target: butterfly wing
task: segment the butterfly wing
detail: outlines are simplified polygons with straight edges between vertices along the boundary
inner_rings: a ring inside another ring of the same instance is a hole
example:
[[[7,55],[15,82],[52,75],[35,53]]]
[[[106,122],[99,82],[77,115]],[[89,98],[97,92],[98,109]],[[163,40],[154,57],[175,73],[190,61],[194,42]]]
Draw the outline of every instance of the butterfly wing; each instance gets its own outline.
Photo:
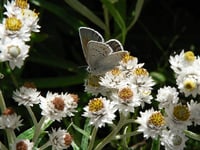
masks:
[[[82,47],[83,52],[87,62],[88,58],[88,50],[87,46],[88,42],[92,40],[95,41],[104,42],[104,40],[101,34],[93,29],[92,28],[84,27],[80,27],[79,30],[79,35]]]
[[[106,40],[106,44],[108,44],[113,50],[113,52],[122,51],[123,51],[123,47],[121,43],[119,43],[121,42],[115,39],[111,39],[107,41]]]
[[[101,66],[101,63],[98,63],[105,59],[105,57],[106,57],[112,53],[112,48],[107,44],[103,42],[91,41],[89,41],[87,45],[88,51],[88,60],[87,60],[89,67],[89,71],[92,73],[96,74],[97,72],[101,72],[101,71],[103,67],[104,66]],[[105,64],[104,64],[103,65],[107,65]]]

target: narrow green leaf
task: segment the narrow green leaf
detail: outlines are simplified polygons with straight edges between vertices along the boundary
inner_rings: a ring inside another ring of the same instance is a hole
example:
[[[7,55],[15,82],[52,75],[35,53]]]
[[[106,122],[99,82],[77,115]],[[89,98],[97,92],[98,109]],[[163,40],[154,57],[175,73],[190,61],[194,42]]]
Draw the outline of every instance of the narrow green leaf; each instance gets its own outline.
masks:
[[[33,137],[34,131],[34,127],[30,128],[21,133],[17,138],[20,139],[27,139],[31,140]]]
[[[104,30],[106,29],[106,27],[102,20],[98,17],[90,10],[84,5],[77,0],[65,0],[65,2],[75,10],[80,13],[80,14],[84,16],[92,22]]]
[[[87,136],[82,136],[81,146],[83,149],[87,149],[89,140],[89,137]],[[85,131],[90,135],[92,128],[89,124],[89,119],[88,119],[85,121],[84,130]]]
[[[80,150],[80,149],[74,141],[72,141],[72,144],[71,144],[73,148],[73,150]]]
[[[103,4],[105,5],[109,12],[112,16],[120,28],[122,32],[122,43],[124,43],[126,36],[126,25],[124,19],[123,19],[118,11],[114,6],[109,0],[102,0]]]
[[[127,29],[128,30],[130,30],[134,25],[137,21],[139,17],[142,10],[143,4],[144,4],[144,0],[137,0],[136,6],[134,12],[134,18],[130,24],[129,25]]]
[[[193,132],[186,130],[184,131],[185,135],[186,135],[191,138],[195,140],[200,141],[200,134],[197,134]]]
[[[90,137],[90,133],[87,132],[74,124],[72,124],[73,128],[84,136],[86,136],[88,139]]]
[[[166,78],[162,73],[156,72],[150,72],[150,74],[154,80],[158,83],[162,83],[166,82]]]

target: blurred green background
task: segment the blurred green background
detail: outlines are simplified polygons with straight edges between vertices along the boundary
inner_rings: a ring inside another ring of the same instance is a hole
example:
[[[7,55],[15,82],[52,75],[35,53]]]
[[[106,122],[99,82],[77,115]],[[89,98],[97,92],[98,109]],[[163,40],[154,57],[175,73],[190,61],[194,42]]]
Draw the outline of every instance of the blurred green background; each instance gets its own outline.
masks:
[[[6,68],[4,64],[0,65],[2,72],[6,75],[4,79],[0,81],[1,88],[7,100],[8,105],[12,105],[17,106],[17,104],[9,100],[13,94],[9,91],[12,91],[16,88],[11,81],[14,75],[19,87],[26,81],[34,82],[39,90],[45,93],[48,91],[77,93],[80,97],[80,106],[86,104],[88,100],[88,96],[84,91],[84,80],[87,75],[86,69],[87,65],[83,55],[80,41],[78,33],[78,27],[83,26],[90,27],[98,31],[107,39],[116,38],[122,42],[125,50],[130,51],[131,55],[138,57],[140,63],[145,63],[145,67],[151,74],[157,83],[155,89],[164,85],[175,85],[174,77],[168,63],[168,57],[175,52],[179,53],[182,49],[191,50],[197,55],[199,55],[200,41],[199,37],[200,31],[200,11],[198,1],[174,0],[79,0],[29,0],[31,8],[39,13],[41,29],[40,33],[34,33],[30,42],[31,48],[27,59],[22,69],[16,69],[12,72]],[[195,141],[188,141],[188,150],[192,148],[194,150],[200,149],[199,144]],[[1,1],[1,15],[4,10],[2,3],[6,1]]]

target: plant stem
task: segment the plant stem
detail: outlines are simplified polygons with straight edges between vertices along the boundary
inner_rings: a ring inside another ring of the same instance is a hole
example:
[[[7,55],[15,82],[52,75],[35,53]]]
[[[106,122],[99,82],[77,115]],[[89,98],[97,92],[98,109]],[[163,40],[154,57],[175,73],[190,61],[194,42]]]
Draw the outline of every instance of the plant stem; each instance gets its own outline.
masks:
[[[6,106],[3,95],[1,89],[0,92],[0,108],[2,112],[6,109]]]
[[[40,120],[39,122],[35,127],[34,135],[33,137],[33,141],[35,144],[40,134],[42,126],[45,120],[45,119],[44,115]]]
[[[100,150],[106,145],[113,139],[113,136],[114,138],[116,134],[120,131],[124,124],[126,117],[124,115],[120,114],[120,119],[115,129],[113,129],[111,133],[106,137],[96,146],[94,150]]]
[[[97,131],[98,131],[98,127],[94,127],[92,132],[91,139],[89,145],[88,150],[92,150],[92,148],[93,148],[96,137]]]
[[[51,145],[50,141],[47,142],[38,149],[41,150],[45,149]]]
[[[30,106],[26,106],[26,108],[28,111],[31,117],[35,127],[37,124],[37,120]]]

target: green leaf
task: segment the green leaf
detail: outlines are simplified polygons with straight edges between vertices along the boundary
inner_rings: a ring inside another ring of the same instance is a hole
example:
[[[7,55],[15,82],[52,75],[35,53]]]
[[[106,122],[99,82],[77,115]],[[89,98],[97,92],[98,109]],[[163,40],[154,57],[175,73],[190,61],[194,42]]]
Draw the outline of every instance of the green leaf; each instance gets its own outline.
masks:
[[[73,150],[80,150],[80,149],[73,140],[72,143],[73,144],[71,144],[73,148]]]
[[[65,2],[75,10],[80,13],[80,14],[84,16],[92,22],[104,30],[106,29],[106,27],[104,23],[104,21],[103,23],[99,17],[98,17],[90,10],[84,5],[77,0],[65,0]]]
[[[126,35],[127,30],[126,32],[126,25],[124,20],[120,14],[119,12],[109,0],[102,0],[103,4],[105,5],[107,9],[114,19],[120,28],[122,32],[122,43],[126,42],[125,41]]]
[[[27,139],[31,140],[33,137],[34,131],[34,127],[30,128],[21,133],[17,138],[20,139]]]
[[[88,138],[90,137],[90,133],[89,133],[86,131],[82,129],[74,124],[72,124],[73,128],[84,136]]]
[[[82,136],[81,146],[83,149],[87,149],[88,145],[89,137],[87,136]],[[84,129],[84,131],[88,133],[90,135],[92,128],[89,124],[89,120],[88,118],[85,122]]]
[[[162,73],[156,72],[150,72],[150,77],[151,75],[153,79],[158,83],[162,83],[166,82],[166,78]]]
[[[132,14],[134,15],[134,19],[132,21],[129,25],[127,29],[128,30],[130,30],[134,25],[137,21],[140,15],[142,9],[143,3],[144,5],[144,0],[137,0],[136,6],[135,9]]]
[[[195,140],[200,141],[200,134],[197,134],[193,132],[186,130],[184,131],[185,135],[186,135],[191,138]]]

